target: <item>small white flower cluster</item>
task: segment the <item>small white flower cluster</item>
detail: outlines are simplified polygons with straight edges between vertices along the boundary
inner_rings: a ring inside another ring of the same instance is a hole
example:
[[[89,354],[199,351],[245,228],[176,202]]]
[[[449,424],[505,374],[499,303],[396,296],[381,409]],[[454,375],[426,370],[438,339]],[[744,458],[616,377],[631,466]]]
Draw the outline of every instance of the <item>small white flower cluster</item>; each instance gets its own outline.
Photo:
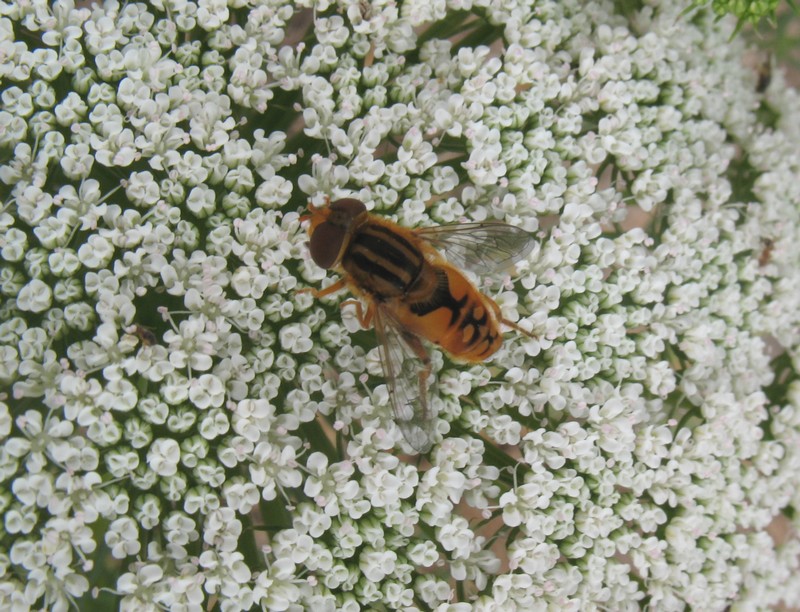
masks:
[[[731,24],[708,15],[682,16],[683,5],[655,0],[624,16],[610,2],[485,0],[240,2],[177,0],[76,7],[74,1],[0,3],[0,477],[0,506],[7,545],[0,553],[0,609],[88,607],[95,596],[125,608],[317,609],[715,609],[800,603],[800,539],[773,542],[765,530],[778,517],[798,528],[800,456],[800,122],[798,96],[776,73],[763,93],[741,63],[742,43],[729,41]],[[296,290],[326,278],[307,256],[300,214],[308,199],[356,197],[407,226],[500,218],[536,233],[538,244],[515,278],[486,288],[507,315],[536,336],[511,338],[491,362],[464,367],[433,351],[439,421],[429,463],[401,460],[406,444],[393,422],[373,336],[360,330],[352,311]],[[119,575],[89,591],[94,567],[119,562]]]

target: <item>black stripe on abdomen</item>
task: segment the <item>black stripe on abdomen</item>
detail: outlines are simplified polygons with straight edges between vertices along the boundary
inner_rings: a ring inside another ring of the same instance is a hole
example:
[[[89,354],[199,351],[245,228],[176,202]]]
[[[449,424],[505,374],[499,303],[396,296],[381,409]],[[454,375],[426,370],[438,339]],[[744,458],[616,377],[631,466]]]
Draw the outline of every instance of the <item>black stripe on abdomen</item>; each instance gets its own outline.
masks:
[[[450,290],[448,278],[446,272],[438,267],[435,271],[437,282],[435,290],[425,300],[417,300],[412,304],[410,304],[410,308],[413,313],[421,317],[426,315],[440,308],[444,308],[450,311],[450,326],[455,325],[461,315],[463,309],[467,302],[467,297],[465,296],[458,300],[453,296]]]

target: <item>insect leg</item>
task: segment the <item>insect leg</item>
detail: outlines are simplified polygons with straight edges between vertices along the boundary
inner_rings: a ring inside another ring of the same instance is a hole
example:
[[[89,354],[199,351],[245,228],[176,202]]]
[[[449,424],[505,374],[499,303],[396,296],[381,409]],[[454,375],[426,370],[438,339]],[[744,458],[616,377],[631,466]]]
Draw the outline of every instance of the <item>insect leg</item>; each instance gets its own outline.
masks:
[[[298,218],[301,223],[310,220],[312,216],[312,214],[330,205],[330,198],[327,194],[324,197],[324,206],[320,207],[315,206],[311,200],[309,200],[307,206],[308,214],[303,215]]]
[[[500,322],[505,325],[531,338],[537,339],[538,337],[530,331],[523,328],[517,324],[511,321],[504,318],[500,318]]]
[[[501,310],[498,304],[492,300],[485,300],[493,309],[497,318],[502,324],[511,328],[531,338],[537,339],[537,336],[530,331],[526,330],[516,323],[509,320],[503,317]]]
[[[373,65],[375,56],[375,43],[371,41],[369,51],[364,58],[364,67],[369,67]]]
[[[344,300],[340,305],[342,308],[347,305],[351,304],[355,306],[356,316],[363,329],[366,329],[370,327],[375,313],[375,306],[371,301],[367,308],[366,312],[364,312],[363,306],[360,301],[353,299]]]
[[[336,292],[346,287],[346,280],[343,278],[323,289],[309,288],[303,288],[296,291],[296,293],[305,293],[309,292],[316,298],[321,298]]]

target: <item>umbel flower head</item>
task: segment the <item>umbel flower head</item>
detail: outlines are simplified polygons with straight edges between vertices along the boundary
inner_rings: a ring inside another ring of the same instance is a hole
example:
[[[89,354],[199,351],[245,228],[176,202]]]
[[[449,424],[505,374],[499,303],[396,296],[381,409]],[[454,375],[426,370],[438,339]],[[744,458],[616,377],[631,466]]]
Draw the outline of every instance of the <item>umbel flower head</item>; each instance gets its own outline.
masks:
[[[657,610],[752,608],[800,602],[798,522],[800,455],[800,156],[800,100],[776,71],[765,88],[743,63],[744,43],[729,38],[736,23],[661,0],[633,5],[601,1],[252,1],[180,0],[94,4],[34,1],[0,3],[0,516],[0,609],[223,609]],[[489,362],[466,366],[431,348],[438,415],[431,452],[415,458],[393,420],[373,332],[363,331],[336,295],[319,300],[296,290],[334,282],[309,259],[301,216],[309,200],[319,203],[350,196],[405,226],[500,219],[534,233],[535,250],[504,277],[483,279],[482,289],[536,338],[512,334]],[[767,530],[782,522],[790,536],[774,540]]]

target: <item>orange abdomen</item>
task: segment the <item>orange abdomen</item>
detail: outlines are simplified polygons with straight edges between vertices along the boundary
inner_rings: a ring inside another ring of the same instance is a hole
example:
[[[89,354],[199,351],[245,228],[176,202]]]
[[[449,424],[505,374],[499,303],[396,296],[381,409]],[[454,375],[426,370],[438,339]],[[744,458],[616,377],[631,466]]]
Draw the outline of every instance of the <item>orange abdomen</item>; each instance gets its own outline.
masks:
[[[405,300],[389,300],[384,304],[405,330],[437,344],[453,356],[464,361],[475,362],[484,361],[498,350],[503,342],[495,310],[489,299],[478,291],[462,273],[447,264],[430,265],[423,277],[417,292],[411,291]]]
[[[380,218],[370,217],[353,232],[340,264],[355,292],[365,294],[391,315],[403,330],[437,344],[454,357],[471,362],[483,361],[496,352],[502,343],[496,307],[490,299],[479,292],[460,271],[446,262],[440,254],[409,230]]]

